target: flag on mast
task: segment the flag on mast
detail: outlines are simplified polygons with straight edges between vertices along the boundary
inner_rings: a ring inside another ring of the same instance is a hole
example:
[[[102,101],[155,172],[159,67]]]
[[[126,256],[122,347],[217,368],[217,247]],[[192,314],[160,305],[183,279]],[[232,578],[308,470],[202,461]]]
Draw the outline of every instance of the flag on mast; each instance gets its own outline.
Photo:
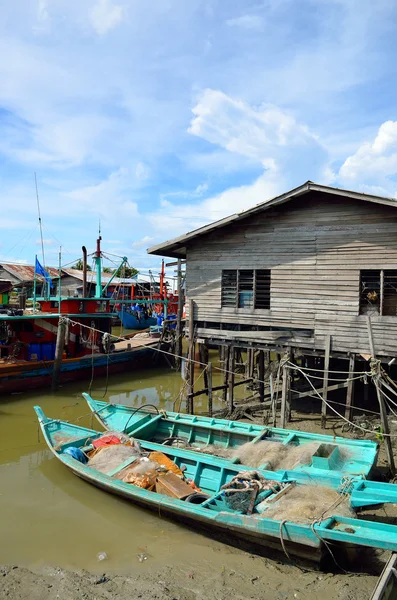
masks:
[[[53,285],[52,280],[49,274],[44,268],[38,260],[36,255],[35,270],[35,272],[45,278],[46,282],[48,283],[50,288],[53,288]]]

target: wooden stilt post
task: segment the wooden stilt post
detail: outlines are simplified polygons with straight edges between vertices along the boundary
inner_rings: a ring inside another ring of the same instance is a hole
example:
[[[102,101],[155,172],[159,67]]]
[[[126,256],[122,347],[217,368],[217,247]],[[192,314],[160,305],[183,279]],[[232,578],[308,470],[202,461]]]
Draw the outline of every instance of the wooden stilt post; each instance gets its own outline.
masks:
[[[189,344],[188,357],[188,366],[187,389],[187,410],[188,414],[193,414],[193,399],[192,395],[194,392],[194,357],[195,353],[194,332],[194,301],[189,299],[189,311],[188,315],[189,319],[188,324],[188,340]]]
[[[348,379],[349,379],[347,387],[346,399],[345,418],[351,421],[352,415],[352,411],[351,407],[354,390],[354,380],[352,379],[354,375],[355,363],[355,353],[351,353],[349,359],[349,370]]]
[[[234,409],[234,383],[235,379],[234,375],[235,363],[235,350],[233,345],[229,349],[229,354],[228,367],[229,375],[228,379],[229,383],[228,385],[227,404],[229,413],[232,413]]]
[[[207,378],[208,400],[208,413],[209,417],[212,417],[213,411],[213,405],[212,384],[212,363],[208,361],[207,370]]]
[[[207,388],[208,386],[207,370],[206,368],[208,364],[209,357],[209,353],[208,346],[204,343],[200,343],[199,346],[199,360],[201,364],[200,369],[201,370],[205,368],[204,375],[204,387]]]
[[[331,336],[327,335],[325,339],[325,354],[324,365],[323,388],[323,398],[321,416],[321,427],[324,429],[326,426],[327,401],[328,391],[329,364],[330,362],[331,340]]]
[[[177,318],[175,336],[175,352],[176,356],[175,361],[176,370],[180,370],[181,366],[182,344],[182,321],[184,298],[183,298],[182,275],[182,263],[181,259],[178,259],[177,274],[178,305],[177,314]]]
[[[255,355],[255,352],[253,348],[251,348],[250,353],[249,373],[249,377],[253,378],[254,374]]]
[[[288,396],[290,384],[290,369],[283,365],[282,372],[282,387],[281,410],[281,417],[280,426],[285,429],[287,419],[288,407],[287,405],[288,401]]]
[[[265,362],[264,350],[259,350],[258,355],[258,384],[259,402],[264,402],[264,392],[265,388],[264,379],[265,368],[264,360]]]
[[[385,403],[383,394],[379,384],[375,380],[375,384],[380,410],[380,416],[384,437],[386,454],[391,474],[394,477],[396,473],[395,463],[393,453],[390,436],[390,431]],[[367,324],[370,350],[373,360],[376,360],[371,320],[369,315],[367,315]],[[378,369],[380,369],[380,363],[378,363]]]
[[[291,369],[289,369],[289,376],[287,396],[286,411],[286,421],[289,422],[291,421],[292,397],[292,395],[291,388],[293,387],[294,377],[294,371]],[[294,365],[294,358],[293,349],[291,346],[290,351],[290,360]]]
[[[53,368],[52,383],[52,392],[56,391],[58,387],[60,370],[61,370],[62,358],[64,349],[66,328],[66,323],[60,318],[58,325],[56,344],[55,356]]]
[[[245,373],[245,378],[248,379],[249,377],[249,360],[250,350],[248,347],[246,350]]]
[[[224,383],[225,387],[223,391],[223,400],[226,404],[227,401],[228,393],[227,393],[229,381],[229,365],[230,347],[228,346],[224,346],[223,349],[223,359],[224,379]]]
[[[276,416],[277,410],[274,392],[274,385],[273,376],[271,372],[269,376],[270,397],[271,404],[272,418],[272,426],[276,428]]]

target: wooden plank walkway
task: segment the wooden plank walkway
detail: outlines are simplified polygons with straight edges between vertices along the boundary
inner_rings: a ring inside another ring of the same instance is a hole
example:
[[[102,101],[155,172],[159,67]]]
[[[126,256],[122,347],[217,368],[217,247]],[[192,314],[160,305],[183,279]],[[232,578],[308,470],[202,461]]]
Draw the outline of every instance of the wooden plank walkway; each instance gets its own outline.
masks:
[[[129,339],[120,341],[115,343],[115,352],[119,352],[122,351],[135,349],[141,347],[148,347],[157,344],[159,340],[158,338],[148,337],[140,337],[136,336]]]

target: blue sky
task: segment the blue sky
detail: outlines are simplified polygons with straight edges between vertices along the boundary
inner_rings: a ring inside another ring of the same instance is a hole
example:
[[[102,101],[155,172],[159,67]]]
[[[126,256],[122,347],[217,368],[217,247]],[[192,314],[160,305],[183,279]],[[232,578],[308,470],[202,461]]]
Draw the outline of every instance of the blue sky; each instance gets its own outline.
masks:
[[[0,262],[32,262],[35,254],[41,255],[34,178],[37,172],[42,217],[46,265],[56,265],[61,244],[64,264],[80,257],[82,243],[93,251],[100,219],[105,250],[115,255],[127,255],[131,264],[143,269],[157,266],[159,260],[146,255],[146,247],[277,195],[308,180],[390,196],[397,195],[397,60],[397,5],[389,0],[202,0],[2,0],[0,18]]]

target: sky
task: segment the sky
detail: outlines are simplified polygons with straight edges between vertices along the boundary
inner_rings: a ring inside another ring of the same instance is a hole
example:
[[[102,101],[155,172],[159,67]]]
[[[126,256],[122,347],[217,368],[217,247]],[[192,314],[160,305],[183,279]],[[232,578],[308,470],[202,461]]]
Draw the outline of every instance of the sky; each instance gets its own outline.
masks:
[[[149,0],[0,0],[0,262],[33,263],[35,254],[42,255],[35,182],[37,176],[46,265],[57,265],[60,246],[64,266],[80,258],[82,244],[92,253],[100,224],[104,250],[110,258],[106,266],[118,265],[118,256],[127,256],[131,265],[143,270],[159,268],[159,258],[146,255],[148,247],[288,191],[310,179],[318,183],[387,196],[397,196],[397,36],[397,3],[385,0]]]

